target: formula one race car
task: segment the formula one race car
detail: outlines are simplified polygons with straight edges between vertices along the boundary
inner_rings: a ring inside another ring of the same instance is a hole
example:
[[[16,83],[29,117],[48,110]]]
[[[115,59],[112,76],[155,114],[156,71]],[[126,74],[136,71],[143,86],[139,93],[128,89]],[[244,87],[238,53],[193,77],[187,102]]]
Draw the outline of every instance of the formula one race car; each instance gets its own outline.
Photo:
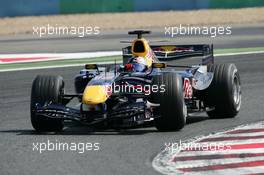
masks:
[[[179,130],[183,128],[186,122],[186,118],[192,114],[199,112],[206,112],[210,118],[226,118],[235,117],[240,110],[241,102],[241,96],[240,79],[238,71],[234,64],[214,64],[213,49],[213,45],[173,45],[151,46],[146,39],[142,38],[142,34],[149,34],[149,31],[133,31],[128,34],[137,35],[131,46],[123,48],[123,65],[112,65],[112,70],[101,69],[95,64],[87,64],[85,67],[75,79],[75,85],[76,93],[72,94],[65,93],[63,77],[59,76],[38,75],[33,82],[31,94],[31,122],[36,131],[62,131],[65,120],[73,120],[89,126],[102,126],[110,128],[125,128],[146,123],[151,121],[159,131],[170,131]],[[202,57],[202,65],[171,65],[166,61],[187,57],[194,57],[197,56]],[[78,107],[70,107],[69,103],[74,97],[80,101]]]

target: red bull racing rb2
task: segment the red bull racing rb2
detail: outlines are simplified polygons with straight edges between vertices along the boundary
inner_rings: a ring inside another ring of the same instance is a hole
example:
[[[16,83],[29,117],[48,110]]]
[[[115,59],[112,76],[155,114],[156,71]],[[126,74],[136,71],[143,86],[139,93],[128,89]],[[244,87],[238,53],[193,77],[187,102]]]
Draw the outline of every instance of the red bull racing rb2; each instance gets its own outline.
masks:
[[[198,45],[149,45],[148,41],[141,36],[144,34],[149,34],[150,31],[137,30],[129,32],[130,35],[137,35],[137,37],[130,46],[123,48],[123,64],[119,65],[113,65],[103,68],[95,64],[87,64],[83,70],[75,77],[75,94],[67,94],[64,88],[64,82],[61,76],[38,75],[33,82],[31,93],[31,122],[35,130],[40,132],[53,131],[59,131],[63,130],[65,120],[69,120],[76,121],[88,126],[103,126],[109,128],[124,128],[138,126],[150,122],[160,131],[174,131],[182,129],[186,122],[187,117],[199,112],[206,112],[210,118],[231,118],[236,116],[240,110],[241,102],[241,90],[239,72],[235,65],[230,63],[224,64],[214,64],[213,46],[204,44]],[[187,57],[202,57],[202,63],[198,65],[174,65],[168,64],[170,60],[175,60]],[[78,99],[79,103],[76,107],[70,107],[69,103],[74,98]]]

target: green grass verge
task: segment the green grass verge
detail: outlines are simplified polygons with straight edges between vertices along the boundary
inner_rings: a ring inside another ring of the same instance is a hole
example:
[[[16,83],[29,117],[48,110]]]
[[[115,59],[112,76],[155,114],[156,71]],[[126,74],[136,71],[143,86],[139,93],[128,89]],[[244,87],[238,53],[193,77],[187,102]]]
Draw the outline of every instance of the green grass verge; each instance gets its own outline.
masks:
[[[264,51],[264,47],[254,47],[250,48],[233,48],[219,49],[215,49],[214,53],[217,54],[233,53],[238,53],[249,52],[260,51]]]

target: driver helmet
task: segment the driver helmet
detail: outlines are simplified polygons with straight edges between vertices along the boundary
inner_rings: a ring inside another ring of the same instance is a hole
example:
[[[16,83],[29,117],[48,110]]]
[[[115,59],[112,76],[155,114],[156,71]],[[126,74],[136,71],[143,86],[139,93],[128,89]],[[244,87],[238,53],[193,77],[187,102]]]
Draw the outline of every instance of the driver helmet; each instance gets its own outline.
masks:
[[[134,58],[133,58],[132,62],[134,71],[139,72],[143,72],[147,70],[147,68],[148,68],[146,59],[143,57],[136,57]]]

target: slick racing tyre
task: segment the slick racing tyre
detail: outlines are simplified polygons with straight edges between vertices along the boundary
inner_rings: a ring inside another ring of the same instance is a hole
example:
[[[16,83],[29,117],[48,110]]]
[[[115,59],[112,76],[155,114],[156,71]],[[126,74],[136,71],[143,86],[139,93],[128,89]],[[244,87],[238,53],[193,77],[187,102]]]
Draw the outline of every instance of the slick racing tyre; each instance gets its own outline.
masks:
[[[205,96],[205,102],[206,106],[207,106],[213,109],[213,110],[208,111],[207,113],[210,118],[231,118],[235,117],[238,113],[240,109],[241,103],[241,88],[240,79],[239,75],[238,70],[234,64],[221,64],[217,65],[211,65],[208,67],[209,71],[215,72],[214,73],[214,77],[212,82],[210,86],[206,89],[204,94]]]
[[[179,130],[183,128],[186,122],[187,110],[184,100],[183,91],[182,78],[180,75],[173,73],[166,73],[166,74],[155,76],[153,78],[153,85],[155,85],[160,86],[158,87],[164,86],[165,91],[163,92],[159,91],[151,94],[151,98],[153,103],[160,104],[160,106],[155,109],[154,114],[158,118],[155,118],[155,124],[156,128],[160,131],[172,131]]]
[[[63,128],[63,120],[59,119],[54,119],[46,118],[42,116],[37,116],[39,115],[35,114],[34,109],[36,108],[36,104],[38,104],[42,106],[49,102],[59,103],[61,102],[60,95],[63,92],[64,84],[62,77],[58,76],[39,75],[34,79],[31,91],[31,103],[30,107],[31,113],[31,121],[32,125],[35,130],[40,132],[53,131],[61,131]]]

